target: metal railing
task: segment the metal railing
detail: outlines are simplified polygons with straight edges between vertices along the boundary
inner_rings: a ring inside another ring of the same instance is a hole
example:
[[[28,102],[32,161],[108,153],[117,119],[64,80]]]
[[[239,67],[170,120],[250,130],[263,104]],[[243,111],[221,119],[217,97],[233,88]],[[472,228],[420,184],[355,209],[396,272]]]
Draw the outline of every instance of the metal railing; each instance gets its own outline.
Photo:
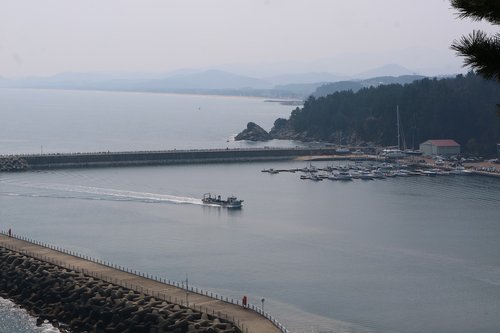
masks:
[[[283,333],[289,333],[285,326],[270,314],[266,312],[260,307],[249,303],[245,306],[237,299],[223,296],[197,287],[185,285],[184,282],[173,281],[171,280],[135,270],[98,259],[46,243],[15,234],[9,234],[4,231],[0,231],[0,234],[29,243],[56,251],[104,266],[157,282],[171,286],[196,294],[202,295],[217,300],[239,306],[253,311],[267,319]],[[181,298],[174,297],[130,283],[126,281],[108,276],[101,273],[94,272],[79,266],[71,265],[56,259],[19,248],[10,244],[0,242],[0,246],[55,265],[68,269],[73,270],[103,281],[133,290],[137,292],[152,296],[165,301],[194,309],[231,322],[239,328],[244,333],[255,333],[246,325],[236,317],[223,312],[214,310],[210,311],[207,306],[197,305],[197,304]]]

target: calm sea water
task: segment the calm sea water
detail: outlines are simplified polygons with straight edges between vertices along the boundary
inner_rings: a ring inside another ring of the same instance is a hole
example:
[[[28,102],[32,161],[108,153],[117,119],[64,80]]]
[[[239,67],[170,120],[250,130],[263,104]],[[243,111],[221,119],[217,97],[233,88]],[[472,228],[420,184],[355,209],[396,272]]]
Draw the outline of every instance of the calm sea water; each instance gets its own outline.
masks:
[[[138,93],[5,89],[0,89],[0,154],[19,153],[49,153],[101,151],[159,150],[170,149],[230,148],[269,146],[290,146],[298,143],[274,141],[265,143],[250,143],[236,142],[231,139],[246,127],[247,122],[253,121],[269,131],[277,117],[289,117],[292,107],[253,98]]]
[[[300,180],[298,174],[270,175],[259,171],[264,168],[301,168],[305,163],[291,162],[219,164],[63,170],[0,174],[0,227],[24,235],[135,269],[179,281],[188,275],[190,284],[237,298],[247,294],[255,305],[265,298],[265,309],[278,318],[293,332],[500,332],[500,242],[500,181],[491,178],[454,176],[386,179],[378,181],[314,182]],[[200,205],[199,198],[208,191],[224,194],[234,194],[245,200],[243,209],[234,211]],[[270,127],[277,114],[283,111],[282,106],[256,100],[215,98],[213,103],[221,102],[220,110],[228,100],[244,109],[277,108],[264,126]],[[150,95],[82,92],[83,96],[106,95],[108,100],[137,97],[147,100]],[[79,92],[61,92],[71,103],[78,104]],[[219,136],[225,145],[228,126],[221,121]],[[258,117],[247,116],[241,111],[239,122],[243,124]],[[34,91],[40,95],[48,94],[57,100],[57,91]],[[9,309],[0,311],[0,317],[13,315]],[[193,142],[199,142],[199,132],[192,132]],[[81,137],[81,147],[90,143]],[[224,110],[229,116],[233,107]]]

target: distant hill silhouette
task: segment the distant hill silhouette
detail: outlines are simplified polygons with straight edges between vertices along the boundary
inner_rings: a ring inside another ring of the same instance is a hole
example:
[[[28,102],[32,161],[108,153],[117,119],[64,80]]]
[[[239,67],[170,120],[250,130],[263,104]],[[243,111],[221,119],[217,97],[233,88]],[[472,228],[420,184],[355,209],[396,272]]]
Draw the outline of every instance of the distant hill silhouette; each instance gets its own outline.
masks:
[[[393,76],[397,77],[407,75],[415,75],[414,71],[404,67],[397,64],[389,64],[379,67],[354,75],[355,78],[360,79],[364,79],[383,76]]]
[[[66,89],[157,92],[230,95],[271,97],[278,98],[306,99],[309,95],[322,96],[341,90],[351,90],[356,91],[364,87],[395,83],[407,83],[423,76],[380,76],[368,79],[346,81],[345,77],[325,72],[309,72],[285,74],[259,78],[236,74],[222,70],[198,70],[186,68],[170,72],[156,73],[115,73],[111,72],[93,73],[63,73],[46,77],[31,77],[7,79],[0,78],[0,87]],[[391,65],[372,70],[378,73],[385,69],[389,72],[402,72],[401,66]],[[323,85],[327,87],[318,88]]]

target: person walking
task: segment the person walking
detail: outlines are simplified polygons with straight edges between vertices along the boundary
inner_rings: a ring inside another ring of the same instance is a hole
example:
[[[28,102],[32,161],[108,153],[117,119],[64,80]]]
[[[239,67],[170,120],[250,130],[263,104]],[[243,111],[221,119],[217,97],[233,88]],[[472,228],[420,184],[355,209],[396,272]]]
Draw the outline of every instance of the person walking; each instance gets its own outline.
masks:
[[[243,307],[247,307],[247,296],[243,296],[243,297],[242,301]]]

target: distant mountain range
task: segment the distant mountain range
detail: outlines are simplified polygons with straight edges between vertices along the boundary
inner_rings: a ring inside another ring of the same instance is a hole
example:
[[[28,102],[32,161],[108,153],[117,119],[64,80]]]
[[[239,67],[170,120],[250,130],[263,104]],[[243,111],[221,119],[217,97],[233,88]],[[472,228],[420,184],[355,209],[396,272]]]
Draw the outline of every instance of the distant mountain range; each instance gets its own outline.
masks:
[[[305,98],[310,95],[322,96],[329,91],[348,90],[356,91],[364,87],[395,83],[405,84],[425,77],[412,74],[411,70],[392,64],[361,73],[352,78],[325,72],[312,72],[285,74],[268,77],[257,78],[215,69],[203,70],[185,69],[163,73],[64,73],[48,77],[32,77],[8,79],[0,77],[0,87],[23,88],[69,89],[160,92],[181,93],[196,93],[230,95],[239,95],[288,98]]]

